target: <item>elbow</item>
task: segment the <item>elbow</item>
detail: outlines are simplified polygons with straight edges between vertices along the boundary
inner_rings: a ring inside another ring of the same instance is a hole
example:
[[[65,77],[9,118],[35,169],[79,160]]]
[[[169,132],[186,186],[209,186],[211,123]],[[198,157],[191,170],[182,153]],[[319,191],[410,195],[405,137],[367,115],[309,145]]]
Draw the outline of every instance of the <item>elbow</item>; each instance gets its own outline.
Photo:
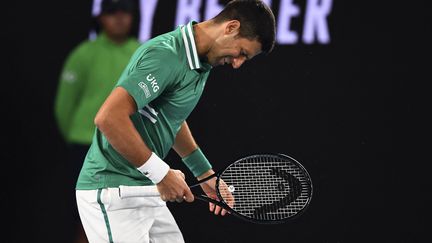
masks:
[[[116,127],[120,126],[125,123],[126,119],[128,119],[128,115],[123,112],[118,110],[106,109],[101,109],[96,115],[94,119],[94,123],[97,128],[104,134],[109,131]]]
[[[105,128],[109,126],[109,118],[106,114],[99,112],[98,112],[94,119],[94,123],[95,125],[99,130],[103,132],[105,129]]]

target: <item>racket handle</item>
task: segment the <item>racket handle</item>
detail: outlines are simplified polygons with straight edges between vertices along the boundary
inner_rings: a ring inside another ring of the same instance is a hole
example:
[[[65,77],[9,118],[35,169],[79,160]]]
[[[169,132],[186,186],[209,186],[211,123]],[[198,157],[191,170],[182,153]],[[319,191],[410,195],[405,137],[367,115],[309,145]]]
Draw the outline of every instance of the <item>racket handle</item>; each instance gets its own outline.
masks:
[[[159,191],[158,191],[156,186],[128,186],[120,185],[119,188],[119,194],[120,198],[139,197],[159,197],[160,195]]]

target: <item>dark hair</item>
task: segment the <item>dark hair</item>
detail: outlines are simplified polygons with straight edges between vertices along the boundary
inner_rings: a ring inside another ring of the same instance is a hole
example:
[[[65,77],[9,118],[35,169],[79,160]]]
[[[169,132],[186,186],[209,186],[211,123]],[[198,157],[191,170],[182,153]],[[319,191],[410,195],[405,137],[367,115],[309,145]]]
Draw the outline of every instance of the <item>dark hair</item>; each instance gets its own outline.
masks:
[[[275,41],[275,18],[270,8],[266,4],[259,0],[234,0],[229,2],[221,12],[212,19],[217,23],[220,23],[229,20],[238,20],[240,24],[239,36],[249,39],[256,39],[261,43],[263,53],[269,53],[273,49]]]
[[[116,12],[117,11],[122,11],[130,13],[133,13],[135,9],[135,5],[134,1],[130,0],[102,0],[101,5],[101,14],[112,14]]]

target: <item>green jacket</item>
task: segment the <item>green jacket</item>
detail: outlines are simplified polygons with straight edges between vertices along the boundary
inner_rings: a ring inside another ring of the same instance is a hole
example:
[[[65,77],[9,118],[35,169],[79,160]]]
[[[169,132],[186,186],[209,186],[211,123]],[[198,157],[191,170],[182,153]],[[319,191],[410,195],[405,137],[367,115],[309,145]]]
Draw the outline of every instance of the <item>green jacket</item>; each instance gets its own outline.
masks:
[[[130,38],[124,43],[120,45],[116,44],[109,40],[105,34],[101,33],[95,40],[89,41],[85,41],[78,46],[69,54],[62,71],[55,101],[55,115],[58,126],[66,142],[89,145],[91,143],[95,128],[93,120],[96,114],[102,104],[114,87],[135,50],[141,45],[135,38]]]

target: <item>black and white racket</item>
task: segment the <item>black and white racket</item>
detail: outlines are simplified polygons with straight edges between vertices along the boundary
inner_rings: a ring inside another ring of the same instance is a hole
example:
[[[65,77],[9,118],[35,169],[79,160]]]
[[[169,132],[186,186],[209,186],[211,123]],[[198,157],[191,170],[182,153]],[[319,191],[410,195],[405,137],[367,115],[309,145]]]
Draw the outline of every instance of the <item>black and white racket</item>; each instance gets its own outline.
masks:
[[[281,154],[260,154],[246,157],[240,159],[226,167],[225,169],[199,181],[190,187],[192,189],[196,188],[202,183],[212,178],[216,177],[216,188],[218,200],[213,199],[204,194],[192,191],[195,198],[218,205],[232,214],[242,219],[255,223],[282,223],[298,216],[305,211],[311,200],[313,190],[311,178],[305,168],[297,161],[289,156]],[[124,197],[133,196],[158,196],[159,192],[155,186],[143,187],[128,187],[120,186],[120,192]]]

